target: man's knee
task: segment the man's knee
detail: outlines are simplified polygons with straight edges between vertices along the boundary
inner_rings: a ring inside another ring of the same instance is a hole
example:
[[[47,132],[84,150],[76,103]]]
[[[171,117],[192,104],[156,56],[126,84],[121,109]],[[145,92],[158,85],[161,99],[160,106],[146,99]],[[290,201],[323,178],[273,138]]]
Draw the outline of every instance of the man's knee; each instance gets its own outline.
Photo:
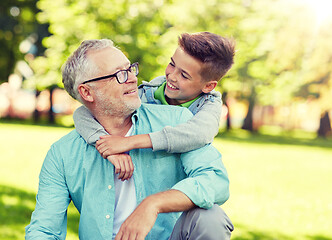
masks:
[[[192,220],[201,232],[204,232],[209,235],[211,234],[211,239],[229,239],[232,231],[233,231],[234,227],[228,216],[226,214],[218,205],[214,205],[211,209],[207,210],[199,208],[195,208],[187,213],[187,217],[192,218]]]
[[[211,209],[207,210],[199,208],[195,208],[186,212],[184,212],[180,219],[179,218],[183,238],[179,239],[201,239],[212,240],[230,239],[231,233],[234,229],[233,225],[230,220],[226,214],[218,205],[214,205]]]

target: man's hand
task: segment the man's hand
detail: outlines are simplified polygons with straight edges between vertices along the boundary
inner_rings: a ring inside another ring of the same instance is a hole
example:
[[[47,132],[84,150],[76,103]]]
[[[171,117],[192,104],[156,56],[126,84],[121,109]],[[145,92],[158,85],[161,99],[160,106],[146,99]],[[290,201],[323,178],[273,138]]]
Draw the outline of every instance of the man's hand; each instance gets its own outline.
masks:
[[[194,203],[183,193],[177,190],[171,190],[173,189],[158,193],[149,196],[142,201],[128,218],[124,222],[121,226],[119,231],[116,236],[115,240],[143,240],[150,231],[155,223],[156,220],[159,213],[186,211],[194,207]]]
[[[126,152],[130,150],[132,150],[131,149],[128,143],[128,139],[127,137],[111,135],[104,135],[106,136],[101,136],[99,140],[96,143],[96,148],[102,156],[102,157],[106,159],[109,155],[112,155]]]
[[[117,235],[116,236],[115,240],[144,240],[145,238],[152,228],[156,220],[158,215],[158,211],[154,204],[146,199],[141,202],[141,203],[134,211],[124,222],[121,226]]]
[[[134,170],[134,168],[131,157],[127,154],[117,154],[115,155],[111,155],[107,157],[108,161],[109,161],[114,165],[115,169],[115,173],[119,173],[119,177],[117,177],[123,181],[131,178]]]

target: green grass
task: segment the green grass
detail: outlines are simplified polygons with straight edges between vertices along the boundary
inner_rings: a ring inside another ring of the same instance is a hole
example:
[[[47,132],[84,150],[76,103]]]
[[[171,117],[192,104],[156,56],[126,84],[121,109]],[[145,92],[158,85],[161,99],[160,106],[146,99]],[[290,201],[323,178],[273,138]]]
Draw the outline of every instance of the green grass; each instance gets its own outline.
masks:
[[[44,158],[51,144],[55,141],[60,138],[72,129],[67,128],[44,126],[40,126],[0,123],[0,216],[0,239],[5,240],[24,239],[24,227],[29,224],[31,214],[35,205],[35,196],[38,189],[38,176]],[[67,239],[78,239],[77,230],[78,232],[78,223],[79,217],[77,211],[71,203],[68,214],[68,230]]]
[[[316,139],[311,137],[303,138],[293,138],[286,135],[282,136],[264,135],[250,135],[238,131],[234,133],[222,135],[215,140],[214,145],[223,153],[223,161],[229,173],[231,184],[231,196],[224,208],[231,218],[236,228],[231,239],[312,239],[323,240],[332,239],[331,223],[332,219],[332,192],[331,188],[332,178],[332,140]]]
[[[330,184],[332,183],[332,140],[316,139],[311,135],[275,133],[266,130],[262,133],[255,135],[240,131],[222,134],[216,138],[214,144],[223,153],[223,161],[227,168],[231,183],[231,196],[228,202],[223,206],[235,225],[235,230],[231,239],[237,240],[241,239],[254,240],[290,239],[323,240],[332,239],[331,225],[332,217],[332,193]],[[38,182],[38,175],[44,158],[51,144],[65,134],[69,132],[71,128],[0,123],[0,239],[24,239],[24,227],[29,223],[31,214],[34,208]],[[68,216],[68,239],[77,239],[78,217],[77,211],[71,205]]]

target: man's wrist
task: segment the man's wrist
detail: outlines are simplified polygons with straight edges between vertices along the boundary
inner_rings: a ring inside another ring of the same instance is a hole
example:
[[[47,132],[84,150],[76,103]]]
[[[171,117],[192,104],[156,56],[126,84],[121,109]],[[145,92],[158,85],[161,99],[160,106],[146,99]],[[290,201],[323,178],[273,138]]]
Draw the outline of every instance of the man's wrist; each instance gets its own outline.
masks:
[[[150,211],[156,214],[157,214],[161,213],[160,209],[160,205],[157,198],[155,198],[155,195],[151,195],[149,196],[142,201],[142,204],[146,205],[147,209],[148,207]]]

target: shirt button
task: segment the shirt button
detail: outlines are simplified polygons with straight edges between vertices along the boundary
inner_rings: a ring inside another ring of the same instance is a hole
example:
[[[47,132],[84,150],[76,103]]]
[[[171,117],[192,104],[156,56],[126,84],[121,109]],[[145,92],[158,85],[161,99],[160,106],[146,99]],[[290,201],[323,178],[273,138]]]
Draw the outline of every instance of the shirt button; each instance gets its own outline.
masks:
[[[110,217],[110,215],[106,215],[106,219],[109,219]]]
[[[108,189],[111,189],[113,187],[110,185],[108,185]]]

